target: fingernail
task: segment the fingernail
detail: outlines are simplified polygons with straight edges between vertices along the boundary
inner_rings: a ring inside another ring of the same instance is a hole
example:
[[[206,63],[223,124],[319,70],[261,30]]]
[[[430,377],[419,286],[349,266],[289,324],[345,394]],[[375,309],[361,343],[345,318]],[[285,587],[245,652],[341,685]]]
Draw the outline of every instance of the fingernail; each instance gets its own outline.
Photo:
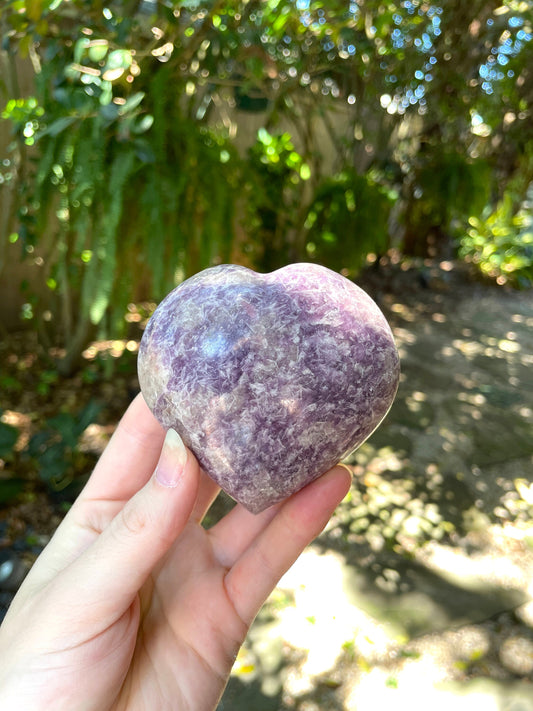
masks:
[[[354,476],[354,472],[353,468],[346,464],[342,462],[338,462],[336,466],[344,468],[350,475],[352,478],[353,480]]]
[[[169,429],[166,434],[160,458],[155,471],[155,478],[161,485],[168,488],[172,488],[176,487],[181,479],[187,459],[187,451],[181,438],[177,432],[173,429]]]

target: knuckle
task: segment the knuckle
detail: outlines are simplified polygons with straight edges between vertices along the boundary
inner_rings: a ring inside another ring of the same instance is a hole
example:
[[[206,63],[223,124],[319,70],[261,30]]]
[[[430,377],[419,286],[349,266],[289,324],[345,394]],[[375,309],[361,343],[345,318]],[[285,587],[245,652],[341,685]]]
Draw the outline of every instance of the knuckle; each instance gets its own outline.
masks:
[[[149,517],[145,511],[136,506],[127,504],[122,510],[119,515],[119,529],[127,535],[135,537],[142,535],[145,530],[149,527]]]

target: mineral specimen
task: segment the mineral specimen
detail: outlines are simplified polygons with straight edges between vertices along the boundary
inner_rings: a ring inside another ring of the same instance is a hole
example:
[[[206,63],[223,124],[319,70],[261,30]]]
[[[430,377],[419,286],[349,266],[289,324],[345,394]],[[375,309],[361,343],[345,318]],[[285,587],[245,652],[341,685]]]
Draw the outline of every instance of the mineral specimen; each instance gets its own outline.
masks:
[[[377,428],[392,404],[399,382],[399,359],[390,328],[378,307],[365,292],[341,275],[315,264],[297,263],[263,276],[238,265],[223,265],[207,269],[180,284],[161,302],[147,325],[139,350],[138,371],[143,396],[157,419],[166,428],[173,427],[196,456],[205,472],[227,493],[255,514],[292,494],[330,468],[359,445]]]

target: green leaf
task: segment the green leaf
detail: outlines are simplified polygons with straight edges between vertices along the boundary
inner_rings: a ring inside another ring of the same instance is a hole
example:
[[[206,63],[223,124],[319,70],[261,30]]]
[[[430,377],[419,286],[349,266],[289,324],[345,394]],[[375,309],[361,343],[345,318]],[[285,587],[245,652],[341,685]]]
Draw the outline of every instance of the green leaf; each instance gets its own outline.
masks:
[[[300,175],[301,179],[305,181],[310,179],[311,175],[311,171],[309,166],[307,163],[303,163],[300,168]]]
[[[107,106],[111,104],[113,97],[113,86],[111,82],[106,81],[102,81],[101,88],[101,93],[99,98],[99,102],[101,106]]]
[[[99,281],[98,286],[98,290],[90,306],[89,313],[90,320],[93,325],[98,325],[101,321],[107,309],[109,303],[109,299],[112,287],[112,283],[108,276],[110,271],[108,267],[105,281]],[[110,263],[109,258],[107,263]]]
[[[104,60],[106,56],[108,51],[109,45],[107,40],[93,40],[90,44],[88,51],[88,56],[92,62],[98,63]]]
[[[57,481],[64,477],[70,464],[65,455],[65,447],[60,443],[55,443],[49,447],[38,457],[39,471],[40,478],[48,484],[53,486],[55,481]]]
[[[145,114],[147,115],[142,116],[139,121],[132,125],[132,132],[136,134],[140,134],[144,133],[149,130],[152,126],[154,121],[154,117],[150,114]]]
[[[74,47],[74,51],[73,55],[74,61],[78,65],[82,63],[83,58],[90,45],[90,41],[87,37],[82,37],[76,41]]]
[[[131,112],[140,105],[145,96],[145,92],[136,92],[129,97],[123,105],[119,106],[119,114],[124,115]]]
[[[143,163],[148,164],[153,164],[156,159],[155,153],[152,146],[150,142],[143,138],[139,138],[134,141],[135,150],[135,154],[138,159]]]
[[[47,135],[52,136],[56,136],[72,125],[78,120],[78,116],[66,116],[55,120],[44,129],[39,131],[35,134],[35,138],[39,139]]]
[[[284,7],[272,26],[275,33],[279,33],[286,25],[289,18],[290,8],[286,6]]]
[[[102,404],[97,401],[92,399],[89,402],[81,412],[78,417],[77,430],[80,436],[90,424],[94,423],[102,409]]]
[[[79,434],[75,417],[69,413],[60,413],[49,420],[50,427],[57,431],[61,437],[63,446],[66,446],[72,449],[76,447],[78,440]]]
[[[100,116],[106,121],[110,123],[116,120],[119,116],[119,105],[112,103],[108,103],[101,106],[100,111]]]
[[[97,251],[99,262],[99,271],[98,280],[95,286],[96,292],[89,306],[89,317],[92,324],[97,325],[102,321],[108,307],[116,276],[117,240],[117,231],[123,209],[123,193],[125,184],[135,164],[135,154],[131,149],[118,155],[112,165],[108,185],[109,202],[103,223],[100,227],[100,239]],[[91,260],[90,265],[97,260]]]
[[[33,39],[31,34],[26,34],[20,39],[19,44],[19,51],[20,55],[24,60],[28,57],[30,49],[33,43]]]
[[[0,459],[8,459],[11,455],[19,435],[18,429],[4,422],[0,421]]]
[[[108,71],[121,68],[122,69],[128,69],[132,63],[132,56],[130,50],[118,49],[120,50],[115,50],[109,53],[104,70],[104,73]]]
[[[0,479],[0,505],[7,505],[18,497],[23,491],[25,483],[23,479],[17,478],[10,478],[6,479]]]
[[[43,8],[42,7],[43,3],[42,0],[26,0],[25,4],[26,6],[26,13],[29,19],[36,23],[41,17]]]

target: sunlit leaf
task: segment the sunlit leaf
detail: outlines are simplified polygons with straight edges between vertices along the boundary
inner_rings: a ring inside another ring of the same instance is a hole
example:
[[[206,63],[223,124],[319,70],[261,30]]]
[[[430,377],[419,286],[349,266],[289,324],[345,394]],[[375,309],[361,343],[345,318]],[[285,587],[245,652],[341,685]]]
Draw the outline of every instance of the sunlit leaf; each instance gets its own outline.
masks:
[[[150,114],[146,114],[139,119],[139,121],[134,124],[132,128],[133,133],[140,134],[144,133],[149,130],[152,126],[154,121],[154,117]]]
[[[101,61],[106,57],[108,50],[108,41],[104,39],[100,40],[95,40],[91,41],[89,46],[88,53],[90,60],[97,63]]]
[[[103,73],[102,77],[104,81],[111,82],[115,81],[118,79],[124,74],[125,70],[123,67],[115,67],[117,68],[106,69]]]
[[[27,58],[29,53],[30,48],[33,44],[33,40],[32,36],[28,34],[21,38],[19,42],[19,48],[20,54],[22,58]]]
[[[106,63],[105,67],[105,71],[109,71],[115,69],[121,68],[125,70],[131,66],[132,62],[132,56],[130,50],[118,49],[120,50],[115,50],[109,53]]]
[[[300,177],[304,180],[308,180],[311,176],[311,170],[308,164],[304,163],[303,163],[300,168]]]
[[[126,99],[126,101],[120,108],[120,113],[124,115],[132,111],[140,105],[143,100],[145,96],[145,92],[136,92]]]
[[[90,45],[90,40],[85,37],[78,39],[74,46],[74,52],[73,54],[75,64],[81,64],[82,60]]]
[[[26,13],[30,20],[37,22],[41,18],[43,7],[43,0],[26,0],[25,4],[26,8]]]
[[[104,80],[101,85],[101,93],[99,99],[99,103],[103,106],[110,104],[113,98],[113,88],[112,83]]]

